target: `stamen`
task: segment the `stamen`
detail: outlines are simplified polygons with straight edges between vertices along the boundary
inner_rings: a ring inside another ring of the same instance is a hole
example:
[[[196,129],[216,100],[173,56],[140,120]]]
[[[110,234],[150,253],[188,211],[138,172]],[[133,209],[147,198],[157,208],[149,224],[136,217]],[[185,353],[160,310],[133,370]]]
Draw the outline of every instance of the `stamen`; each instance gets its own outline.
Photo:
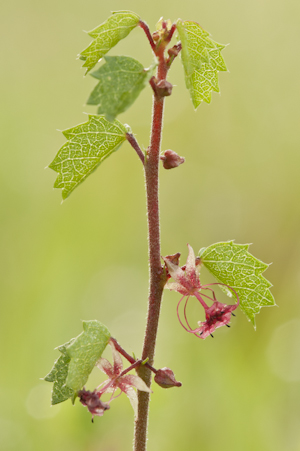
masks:
[[[211,334],[210,334],[213,339],[215,337]]]
[[[207,287],[214,285],[223,286],[224,286],[231,290],[234,294],[237,300],[236,307],[240,304],[240,300],[238,295],[236,291],[230,286],[226,284],[222,283],[212,283],[205,285],[200,288],[203,289],[208,289]]]
[[[214,302],[217,300],[215,299],[214,299],[208,296],[203,293],[201,293],[201,296],[203,296]]]
[[[213,297],[214,301],[217,301],[215,293],[213,289],[208,287],[208,286],[205,285],[201,287],[201,291],[203,289],[205,290],[209,290],[213,293]]]
[[[117,395],[113,397],[113,394],[114,394],[116,390],[115,390],[112,395],[112,396],[108,403],[109,403],[120,396],[121,396],[122,392],[122,390],[119,391],[121,392]]]
[[[187,304],[189,299],[189,295],[185,303],[184,310],[184,318],[185,316],[186,323],[190,330],[192,330],[191,326],[190,326],[188,321],[187,318],[186,312]]]
[[[226,327],[230,328],[231,326],[227,324],[226,323]]]
[[[231,311],[232,316],[236,317],[234,316],[237,316],[232,312]]]
[[[186,326],[182,323],[179,312],[179,308],[182,301],[185,297],[184,295],[180,300],[177,305],[177,316],[179,321],[181,325],[186,331],[190,332],[192,330],[187,329],[187,327],[184,327]],[[189,299],[189,296],[188,297]]]

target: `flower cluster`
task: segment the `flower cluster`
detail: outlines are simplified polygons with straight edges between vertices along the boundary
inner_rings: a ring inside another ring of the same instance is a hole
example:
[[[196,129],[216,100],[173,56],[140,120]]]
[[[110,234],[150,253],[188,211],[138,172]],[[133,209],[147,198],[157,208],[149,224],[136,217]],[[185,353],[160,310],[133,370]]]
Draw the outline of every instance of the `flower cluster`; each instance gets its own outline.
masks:
[[[137,417],[137,394],[134,388],[143,391],[151,393],[151,391],[142,379],[136,375],[126,373],[135,368],[135,363],[123,371],[123,364],[122,359],[119,353],[116,349],[112,341],[109,342],[112,349],[113,361],[113,365],[106,358],[100,358],[96,366],[107,375],[109,379],[104,382],[95,390],[91,392],[84,389],[79,391],[78,394],[81,403],[88,408],[92,415],[92,419],[95,416],[103,416],[105,410],[110,408],[110,403],[124,392],[129,399],[133,408],[136,419]],[[100,399],[105,393],[112,393],[110,400],[104,403]],[[116,396],[114,396],[117,389],[120,389],[120,393]]]
[[[179,253],[172,256],[162,257],[165,263],[169,274],[175,282],[168,281],[166,288],[179,292],[182,296],[177,305],[177,315],[180,323],[185,330],[193,334],[199,338],[204,339],[215,331],[218,327],[225,326],[230,327],[229,324],[232,313],[239,305],[239,298],[235,290],[230,286],[220,283],[213,283],[205,285],[201,285],[199,276],[200,266],[200,258],[196,259],[192,247],[188,245],[189,250],[186,265],[182,267],[179,266]],[[196,297],[205,310],[206,321],[197,323],[199,327],[193,329],[190,325],[187,316],[187,305],[191,296]],[[237,303],[232,305],[228,305],[217,301],[214,290],[210,287],[215,285],[224,286],[236,295]],[[180,306],[184,298],[186,298],[183,311],[183,320],[181,317],[179,311]],[[210,307],[206,304],[203,298],[209,299],[213,303]],[[203,289],[211,292],[211,297],[203,293]]]

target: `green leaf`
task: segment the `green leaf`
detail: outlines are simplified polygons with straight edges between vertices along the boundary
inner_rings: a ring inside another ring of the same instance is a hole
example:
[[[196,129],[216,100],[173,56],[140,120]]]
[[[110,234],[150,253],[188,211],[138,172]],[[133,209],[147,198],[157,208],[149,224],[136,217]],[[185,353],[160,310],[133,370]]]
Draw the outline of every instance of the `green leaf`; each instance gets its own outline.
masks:
[[[110,122],[106,120],[104,116],[90,115],[88,122],[78,125],[73,128],[63,131],[64,136],[68,139],[67,143],[63,145],[52,162],[49,167],[59,174],[54,185],[55,188],[62,188],[62,195],[63,199],[67,198],[74,189],[81,183],[109,156],[120,147],[120,146],[126,139],[127,128],[118,121]]]
[[[148,69],[144,69],[143,65],[136,60],[126,56],[108,56],[104,58],[106,62],[96,71],[90,74],[97,79],[100,80],[92,92],[86,104],[95,105],[99,105],[98,114],[105,114],[106,118],[111,121],[119,114],[128,109],[136,99],[140,93],[148,83],[154,72],[156,63]]]
[[[236,291],[240,299],[240,306],[255,328],[255,314],[259,313],[261,307],[275,305],[275,301],[269,289],[273,285],[261,275],[269,266],[256,258],[248,252],[248,244],[243,245],[234,243],[233,241],[216,243],[199,251],[199,255],[204,266],[215,276],[218,281],[231,287]],[[226,290],[228,295],[232,295],[230,290]]]
[[[68,369],[71,358],[66,354],[66,348],[72,341],[63,345],[58,348],[62,354],[55,362],[53,367],[49,374],[45,376],[44,380],[49,382],[53,382],[52,396],[51,403],[53,405],[60,403],[74,396],[74,390],[70,388],[65,385],[68,373]]]
[[[138,15],[130,11],[116,11],[104,23],[87,33],[94,39],[88,47],[84,50],[83,50],[79,56],[80,59],[85,61],[82,67],[87,67],[86,74],[91,70],[104,55],[122,39],[126,37],[139,23],[140,19]]]
[[[67,386],[77,392],[79,390],[84,386],[88,378],[96,363],[100,358],[110,339],[110,333],[106,327],[95,319],[91,321],[83,321],[83,327],[84,331],[68,346],[67,353],[71,360],[69,364],[68,375],[66,381]]]
[[[211,91],[219,92],[218,75],[218,71],[226,71],[227,69],[220,51],[226,46],[217,43],[211,39],[209,33],[204,30],[198,23],[189,21],[181,21],[180,18],[177,22],[177,29],[182,46],[181,55],[181,59],[184,66],[186,85],[189,91],[195,110],[203,100],[209,104],[211,101]]]
[[[55,362],[53,367],[49,374],[43,380],[53,382],[52,397],[51,404],[54,405],[62,402],[70,398],[75,399],[78,390],[83,387],[95,365],[101,356],[110,338],[110,334],[107,328],[102,324],[95,320],[82,322],[84,331],[78,337],[71,340],[67,343],[57,348],[62,354]]]

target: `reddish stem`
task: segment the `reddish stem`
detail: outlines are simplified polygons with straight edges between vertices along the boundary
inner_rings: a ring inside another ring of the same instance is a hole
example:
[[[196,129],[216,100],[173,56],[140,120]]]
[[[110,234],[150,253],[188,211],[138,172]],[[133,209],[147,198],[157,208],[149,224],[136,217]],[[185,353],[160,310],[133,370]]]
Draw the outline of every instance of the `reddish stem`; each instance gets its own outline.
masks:
[[[168,35],[167,39],[166,40],[166,41],[168,44],[171,40],[176,29],[176,23],[173,23]]]
[[[158,190],[158,182],[159,158],[162,129],[164,98],[154,94],[153,99],[153,107],[152,126],[150,143],[145,160],[145,172],[147,199],[148,229],[149,251],[150,279],[148,306],[148,315],[142,357],[143,360],[149,357],[149,365],[153,364],[158,326],[162,294],[165,281],[161,264],[160,239],[159,213]],[[138,417],[135,424],[135,428],[134,451],[146,451],[149,398],[149,393],[138,391]],[[168,68],[164,56],[164,51],[165,47],[162,46],[155,51],[159,61],[156,78],[158,82],[166,79]],[[145,382],[149,388],[151,384],[151,372],[145,364],[138,369],[139,375]]]
[[[133,134],[129,133],[126,133],[126,138],[136,152],[142,163],[144,164],[144,154],[140,148],[138,143],[135,138]]]
[[[152,37],[151,33],[147,24],[141,20],[140,19],[139,25],[144,31],[148,39],[154,53],[156,53],[156,45]]]
[[[157,91],[156,86],[157,82],[155,77],[153,75],[149,81],[149,83],[152,89],[154,94],[157,95]]]
[[[137,360],[125,351],[120,345],[115,338],[111,337],[110,340],[114,345],[116,350],[131,363],[135,367],[137,366],[136,363],[139,362],[139,365],[142,363],[153,372],[156,374],[158,370],[157,370],[148,363],[148,362],[145,363],[144,364],[142,358],[141,360]]]

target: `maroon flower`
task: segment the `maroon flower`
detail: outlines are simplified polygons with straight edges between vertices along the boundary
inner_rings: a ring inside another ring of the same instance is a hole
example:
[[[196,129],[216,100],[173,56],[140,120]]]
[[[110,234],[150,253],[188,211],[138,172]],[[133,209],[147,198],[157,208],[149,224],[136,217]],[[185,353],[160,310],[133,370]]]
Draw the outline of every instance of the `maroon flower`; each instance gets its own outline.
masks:
[[[239,298],[235,290],[231,287],[225,284],[219,283],[214,283],[205,285],[201,285],[199,277],[200,264],[199,259],[195,259],[195,255],[193,250],[188,243],[189,254],[188,255],[186,265],[182,267],[179,266],[179,262],[175,262],[169,257],[163,257],[169,273],[176,282],[168,282],[165,288],[176,291],[183,295],[177,306],[177,315],[180,323],[185,330],[200,338],[204,339],[211,334],[218,328],[225,325],[229,327],[232,312],[239,306]],[[187,306],[190,296],[195,296],[203,307],[205,311],[206,321],[202,322],[198,322],[198,328],[193,329],[190,325],[187,318]],[[214,285],[224,286],[234,294],[237,300],[236,304],[230,305],[224,304],[217,301],[214,290],[210,287]],[[179,309],[181,303],[186,296],[187,298],[184,307],[184,320],[181,319]],[[200,292],[202,290],[208,290],[212,293],[212,297]],[[214,303],[209,307],[206,303],[203,298],[207,298]]]
[[[92,415],[92,422],[95,415],[98,416],[103,416],[104,412],[110,408],[109,404],[102,402],[100,399],[99,393],[95,390],[92,392],[89,391],[84,388],[78,392],[78,395],[81,403],[88,408],[88,409]]]
[[[232,312],[237,308],[238,304],[230,305],[225,304],[215,301],[211,307],[205,308],[206,322],[198,322],[199,328],[194,329],[193,333],[203,339],[210,335],[218,328],[225,325],[228,326],[230,321]]]

